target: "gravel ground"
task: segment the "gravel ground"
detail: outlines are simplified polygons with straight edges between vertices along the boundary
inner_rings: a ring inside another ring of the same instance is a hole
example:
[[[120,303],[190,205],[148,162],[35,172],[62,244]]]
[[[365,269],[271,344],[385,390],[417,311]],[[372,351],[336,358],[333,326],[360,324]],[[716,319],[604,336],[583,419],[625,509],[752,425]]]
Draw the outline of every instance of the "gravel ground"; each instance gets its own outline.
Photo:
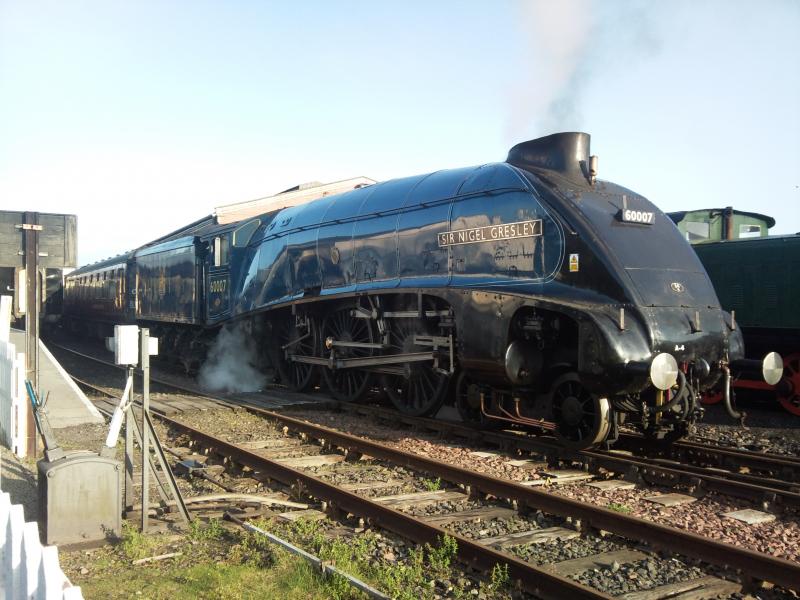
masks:
[[[788,513],[772,522],[755,525],[747,525],[723,516],[724,513],[743,508],[757,508],[746,502],[711,494],[691,504],[666,508],[644,501],[643,497],[676,490],[651,487],[629,490],[601,491],[578,484],[560,486],[548,486],[547,491],[580,500],[614,508],[631,515],[697,533],[704,536],[795,561],[800,562],[800,523],[796,514]],[[301,411],[294,409],[292,413],[310,421],[389,444],[394,447],[469,469],[516,481],[522,481],[539,477],[529,470],[507,464],[508,460],[515,457],[498,455],[487,458],[473,455],[475,448],[450,443],[436,435],[417,431],[392,429],[366,419],[342,413],[323,412],[314,410]]]
[[[699,424],[697,428],[696,434],[690,438],[705,443],[714,443],[739,449],[776,454],[786,455],[795,457],[800,456],[800,429],[761,427],[733,428],[728,426],[711,424]],[[800,417],[786,417],[800,420]]]
[[[604,492],[578,484],[550,488],[546,491],[601,505],[706,536],[800,562],[800,526],[796,515],[790,514],[770,523],[751,526],[723,517],[722,513],[750,506],[745,503],[712,494],[691,504],[672,508],[663,508],[644,501],[643,497],[668,490],[649,488]],[[515,481],[535,479],[541,476],[528,469],[507,464],[508,460],[519,456],[476,457],[472,454],[476,449],[461,442],[451,443],[436,434],[382,426],[367,418],[314,410],[295,411],[291,412],[308,420],[445,462]],[[743,429],[730,421],[720,406],[709,407],[705,422],[697,427],[697,439],[750,450],[798,456],[800,452],[800,419],[779,411],[749,410],[748,427]],[[581,582],[614,594],[643,589],[700,576],[703,572],[676,559],[665,560],[653,557],[636,563],[591,570],[575,577]],[[188,423],[236,442],[276,437],[282,434],[262,419],[243,411],[221,411],[183,414],[180,418]],[[354,464],[349,462],[315,468],[318,475],[337,483],[396,479],[407,474],[408,479],[392,486],[365,491],[366,495],[384,495],[420,491],[420,484],[403,470],[378,464]],[[515,554],[542,564],[561,561],[621,548],[620,540],[590,536],[552,544],[540,544],[513,548]],[[16,460],[3,450],[3,489],[12,492],[12,501],[23,503],[29,520],[36,516],[35,463]],[[503,520],[462,522],[447,527],[467,537],[477,538],[563,524],[561,520],[539,514]],[[106,434],[106,426],[82,426],[57,431],[59,442],[67,449],[99,449]],[[385,535],[377,551],[379,560],[399,561],[407,556],[409,547],[401,540]],[[434,514],[477,507],[483,503],[471,500],[417,508],[414,514]],[[181,479],[179,484],[186,495],[220,491],[213,484],[197,479],[186,481]],[[253,492],[264,491],[264,484],[249,478],[231,479],[241,491]],[[308,445],[296,451],[290,449],[282,456],[308,455]],[[436,584],[444,596],[455,582],[443,581]],[[108,386],[120,387],[121,377],[109,376]],[[778,593],[764,592],[760,598],[783,597]],[[167,433],[157,424],[161,436]]]
[[[445,528],[467,538],[476,539],[499,536],[517,532],[554,527],[563,525],[563,520],[556,518],[546,517],[540,513],[528,517],[516,516],[509,518],[496,518],[486,521],[482,520],[462,521],[446,525]],[[547,546],[541,544],[537,546]]]
[[[598,569],[591,569],[573,577],[579,582],[603,591],[612,595],[617,595],[629,592],[645,590],[660,586],[703,577],[706,573],[702,570],[695,567],[689,567],[677,559],[666,560],[650,557],[633,563],[622,564],[614,563],[610,567]]]
[[[754,525],[748,525],[724,516],[728,512],[749,507],[746,503],[711,493],[705,497],[689,504],[666,508],[644,500],[648,496],[676,491],[664,488],[638,488],[630,490],[601,491],[581,485],[553,487],[552,492],[578,500],[604,506],[610,505],[631,515],[692,532],[704,536],[794,561],[800,562],[800,523],[795,515],[779,518],[771,522]]]
[[[549,564],[566,560],[581,558],[607,552],[628,548],[628,544],[623,540],[606,539],[595,536],[588,536],[564,541],[554,544],[531,544],[513,548],[514,553],[524,559],[530,560],[539,565]]]
[[[0,447],[0,489],[10,494],[12,504],[21,504],[24,508],[24,512],[26,521],[38,520],[37,473],[35,461],[17,458],[10,450]]]
[[[692,438],[702,442],[719,444],[759,452],[765,452],[795,456],[800,456],[800,417],[791,414],[772,403],[764,402],[756,403],[750,400],[739,407],[746,412],[745,427],[741,427],[729,417],[721,404],[706,406],[706,413],[702,422],[698,424],[696,432]]]
[[[378,488],[359,492],[364,495],[384,495],[426,490],[425,482],[403,467],[387,466],[374,461],[366,462],[355,461],[302,469],[314,473],[321,478],[340,483],[351,483],[380,481],[400,483],[389,483],[387,488]],[[246,441],[276,439],[294,440],[294,437],[284,437],[281,431],[267,423],[260,417],[241,411],[220,410],[213,413],[184,413],[178,418],[183,422],[232,441]],[[322,526],[327,533],[346,540],[353,539],[361,533],[369,532],[378,539],[372,554],[376,562],[403,568],[416,544],[410,543],[391,533],[359,529],[353,530],[324,519]],[[434,598],[450,598],[455,596],[481,599],[489,597],[481,589],[479,581],[474,575],[461,572],[457,568],[449,578],[431,580],[429,589],[419,590],[421,597],[427,597],[432,589]],[[452,512],[484,506],[482,502],[468,498],[462,501],[445,502],[404,509],[406,513],[420,516]],[[510,525],[504,529],[499,523],[488,531],[493,535],[531,528],[522,518],[511,521]],[[305,444],[294,448],[293,455],[312,455],[320,450],[318,446]],[[527,594],[516,593],[502,597],[531,598]],[[256,454],[262,449],[252,449]]]

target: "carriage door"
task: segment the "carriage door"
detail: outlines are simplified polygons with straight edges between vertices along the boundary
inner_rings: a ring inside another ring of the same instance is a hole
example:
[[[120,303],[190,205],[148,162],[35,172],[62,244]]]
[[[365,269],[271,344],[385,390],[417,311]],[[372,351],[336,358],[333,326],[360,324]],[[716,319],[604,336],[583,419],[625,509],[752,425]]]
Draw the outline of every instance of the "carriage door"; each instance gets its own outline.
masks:
[[[215,321],[229,315],[231,309],[230,302],[230,233],[225,233],[213,238],[206,277],[206,291],[208,321]]]

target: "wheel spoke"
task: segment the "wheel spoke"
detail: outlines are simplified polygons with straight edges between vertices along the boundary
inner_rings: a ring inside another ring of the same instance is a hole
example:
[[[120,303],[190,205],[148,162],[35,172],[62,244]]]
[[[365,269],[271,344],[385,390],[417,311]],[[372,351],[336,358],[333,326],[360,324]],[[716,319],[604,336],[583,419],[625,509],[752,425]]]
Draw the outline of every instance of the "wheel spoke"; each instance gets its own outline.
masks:
[[[369,322],[353,317],[350,313],[350,309],[342,309],[326,316],[323,321],[321,341],[331,337],[338,341],[347,341],[367,343],[373,342],[372,330]],[[373,377],[371,373],[357,369],[332,370],[325,367],[323,371],[323,376],[333,396],[340,400],[347,401],[357,401],[364,395],[369,388]],[[336,348],[335,352],[338,357],[344,359],[368,356],[372,354],[372,350],[368,348]]]
[[[446,394],[448,376],[434,371],[430,363],[405,363],[403,367],[410,370],[409,376],[386,375],[382,377],[387,394],[398,409],[403,412],[417,416],[430,414],[436,411],[442,403]],[[390,352],[402,354],[421,350],[412,340],[416,334],[434,334],[437,330],[432,327],[429,321],[416,318],[393,318],[388,320]],[[417,310],[418,306],[414,300],[407,303],[400,301],[391,308],[398,311]]]
[[[279,347],[276,351],[276,366],[283,383],[295,391],[304,391],[310,389],[315,383],[316,369],[311,365],[287,360],[287,354],[295,354],[303,356],[315,356],[315,338],[316,330],[313,320],[309,317],[305,323],[299,327],[293,318],[289,319],[282,319],[275,328],[277,336],[277,343]],[[286,350],[280,349],[287,344],[293,344]]]
[[[602,440],[608,432],[608,425],[604,411],[608,411],[608,402],[597,398],[585,389],[578,378],[577,374],[571,373],[562,376],[554,382],[551,392],[551,410],[556,426],[556,432],[562,442],[571,447],[580,448],[588,447]],[[606,408],[602,408],[601,402],[605,402]]]

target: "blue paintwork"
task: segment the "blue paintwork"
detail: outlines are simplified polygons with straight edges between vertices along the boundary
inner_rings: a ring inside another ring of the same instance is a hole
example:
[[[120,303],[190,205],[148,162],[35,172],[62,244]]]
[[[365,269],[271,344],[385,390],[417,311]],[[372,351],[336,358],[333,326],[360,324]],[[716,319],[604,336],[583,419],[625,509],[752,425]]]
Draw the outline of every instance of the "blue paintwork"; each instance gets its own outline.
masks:
[[[515,168],[505,162],[393,180],[282,210],[273,216],[258,240],[252,243],[251,263],[235,300],[234,314],[242,314],[310,295],[326,295],[391,288],[492,287],[535,285],[551,280],[558,271],[564,258],[564,236],[560,225],[542,205],[533,187]],[[447,231],[539,219],[543,221],[543,235],[509,240],[501,244],[468,244],[439,248],[438,234]]]
[[[186,236],[174,240],[150,246],[143,247],[135,252],[135,257],[141,257],[159,253],[193,246],[196,238],[192,236]]]

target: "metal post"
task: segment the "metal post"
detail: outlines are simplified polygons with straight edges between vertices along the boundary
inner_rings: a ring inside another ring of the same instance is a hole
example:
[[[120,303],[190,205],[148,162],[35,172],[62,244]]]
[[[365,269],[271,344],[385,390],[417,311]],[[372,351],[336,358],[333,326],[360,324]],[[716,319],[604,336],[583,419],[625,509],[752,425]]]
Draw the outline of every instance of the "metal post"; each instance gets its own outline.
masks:
[[[132,408],[133,402],[131,402],[125,414],[125,498],[124,500],[126,512],[132,510],[134,504],[133,457],[133,450],[135,418]],[[131,383],[131,398],[133,398],[134,390],[133,386],[134,370],[133,366],[128,366],[127,371],[127,376]]]
[[[38,257],[38,231],[42,228],[38,223],[38,213],[32,212],[25,212],[22,227],[24,235],[26,282],[26,374],[26,379],[32,382],[37,396],[40,394],[38,368],[39,312]],[[37,457],[38,445],[34,416],[31,404],[26,402],[26,414],[27,428],[26,451],[28,457]]]
[[[148,525],[150,464],[149,455],[150,446],[148,420],[149,412],[149,329],[142,327],[140,341],[140,361],[143,380],[142,403],[142,425],[141,429],[142,443],[142,460],[141,464],[142,474],[142,533],[146,533]]]

